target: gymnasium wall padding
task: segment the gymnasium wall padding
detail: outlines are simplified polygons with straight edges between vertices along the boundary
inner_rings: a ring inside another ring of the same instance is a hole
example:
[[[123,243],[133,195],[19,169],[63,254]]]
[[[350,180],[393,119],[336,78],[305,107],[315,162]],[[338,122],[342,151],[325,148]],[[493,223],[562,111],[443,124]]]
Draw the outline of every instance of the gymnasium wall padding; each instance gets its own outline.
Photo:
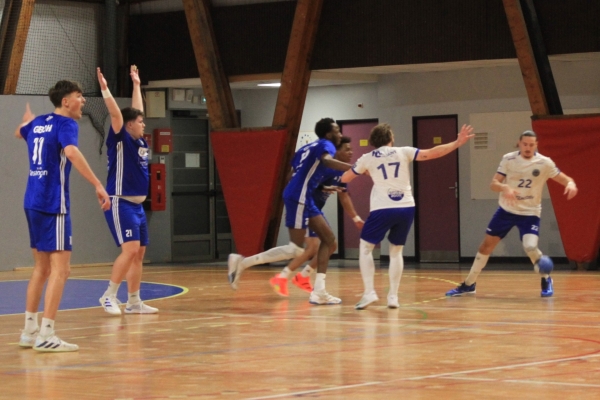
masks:
[[[227,209],[237,252],[245,256],[253,255],[263,251],[271,209],[274,202],[277,180],[281,170],[281,165],[288,135],[288,131],[284,129],[271,129],[267,128],[259,131],[254,128],[246,130],[211,132],[211,140],[215,159],[224,194]]]
[[[552,180],[548,180],[548,186],[566,255],[571,260],[578,262],[588,262],[594,260],[600,246],[600,163],[599,159],[600,151],[600,115],[591,115],[540,117],[534,118],[532,126],[538,137],[538,149],[540,153],[553,159],[560,170],[575,180],[579,191],[576,197],[568,201],[564,195],[564,187]]]

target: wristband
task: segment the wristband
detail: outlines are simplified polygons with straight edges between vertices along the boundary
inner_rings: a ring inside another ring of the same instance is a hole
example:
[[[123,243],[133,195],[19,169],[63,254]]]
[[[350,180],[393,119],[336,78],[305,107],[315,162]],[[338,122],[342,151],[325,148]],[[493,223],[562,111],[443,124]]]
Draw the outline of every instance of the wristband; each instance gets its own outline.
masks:
[[[108,88],[105,90],[101,90],[101,91],[103,98],[111,98],[112,96],[112,95],[109,89]]]
[[[573,185],[571,186],[576,186],[576,185],[574,181],[569,181],[566,186]]]
[[[357,222],[362,221],[361,217],[358,215],[356,215],[356,216],[352,218],[353,222]]]

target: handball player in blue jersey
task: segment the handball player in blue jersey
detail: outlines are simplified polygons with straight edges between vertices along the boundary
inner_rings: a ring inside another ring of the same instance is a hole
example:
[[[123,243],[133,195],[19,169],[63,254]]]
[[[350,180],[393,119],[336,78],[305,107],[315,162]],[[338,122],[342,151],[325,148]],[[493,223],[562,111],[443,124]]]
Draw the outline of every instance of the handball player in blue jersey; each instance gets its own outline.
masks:
[[[310,280],[310,275],[317,265],[317,259],[316,255],[320,244],[320,240],[315,232],[308,230],[305,240],[305,250],[301,255],[295,258],[279,273],[271,278],[269,282],[274,291],[281,296],[286,297],[289,295],[287,286],[289,274],[297,269],[304,263],[310,260],[303,270],[295,275],[292,279],[292,283],[302,290],[311,293],[313,289]],[[343,172],[330,169],[326,173],[324,180],[316,189],[313,195],[314,201],[318,208],[322,210],[331,193],[337,192],[340,202],[344,210],[354,222],[359,231],[363,227],[364,223],[356,211],[346,187],[346,183],[341,183],[341,177]],[[352,159],[353,154],[350,137],[343,136],[340,143],[337,147],[335,158],[340,161],[350,163]]]
[[[118,106],[107,87],[107,83],[98,67],[97,71],[98,79],[111,119],[111,124],[106,141],[108,160],[107,191],[111,197],[112,205],[111,210],[104,212],[107,222],[117,246],[121,247],[121,253],[114,262],[108,288],[99,300],[105,311],[112,315],[122,315],[116,295],[122,281],[126,278],[128,290],[128,299],[124,310],[125,314],[157,314],[158,309],[144,304],[140,297],[140,289],[144,254],[149,241],[146,216],[142,204],[147,195],[149,186],[148,161],[148,145],[144,138],[143,102],[138,71],[135,65],[130,68],[130,75],[133,82],[132,106],[119,110]]]
[[[359,265],[364,285],[364,295],[354,307],[359,310],[364,309],[370,304],[379,300],[374,288],[374,263],[372,252],[375,246],[382,241],[388,232],[390,265],[389,266],[389,290],[387,298],[388,308],[399,308],[398,292],[404,265],[402,252],[414,218],[415,206],[410,179],[410,163],[414,161],[425,161],[443,157],[468,142],[473,136],[471,126],[463,125],[455,141],[428,149],[419,149],[412,147],[394,147],[394,137],[391,127],[387,124],[379,124],[370,132],[369,143],[376,149],[360,157],[352,168],[342,176],[342,182],[349,182],[359,175],[368,174],[374,182],[370,198],[370,213],[361,232],[359,248]]]
[[[30,171],[24,198],[24,207],[29,229],[30,242],[35,262],[34,269],[27,288],[25,323],[19,342],[20,347],[30,348],[42,352],[61,352],[78,351],[78,346],[64,341],[56,336],[54,328],[56,314],[60,303],[65,284],[70,272],[70,260],[72,247],[71,232],[69,185],[69,177],[72,164],[82,176],[94,186],[102,210],[110,209],[110,199],[105,189],[93,172],[78,148],[78,126],[76,121],[81,118],[85,99],[78,83],[69,81],[59,81],[49,91],[49,97],[55,107],[55,112],[35,117],[27,103],[21,124],[15,132],[15,137],[24,139],[27,143]],[[47,285],[44,300],[44,308],[41,328],[38,324],[37,315],[43,289],[47,281]]]
[[[316,189],[324,179],[328,168],[343,171],[347,170],[352,166],[333,158],[341,138],[340,128],[332,118],[324,118],[316,123],[315,132],[319,140],[301,147],[296,153],[292,161],[291,177],[283,193],[283,198],[286,210],[286,225],[289,231],[290,241],[288,245],[273,248],[257,255],[245,258],[238,254],[230,254],[228,261],[228,278],[233,289],[237,289],[239,280],[242,272],[251,266],[291,259],[303,253],[304,236],[308,227],[316,233],[321,241],[317,255],[317,271],[314,288],[310,295],[309,303],[320,305],[341,303],[341,299],[334,297],[327,293],[325,286],[325,277],[330,256],[337,248],[336,239],[323,214],[314,201],[313,195]]]

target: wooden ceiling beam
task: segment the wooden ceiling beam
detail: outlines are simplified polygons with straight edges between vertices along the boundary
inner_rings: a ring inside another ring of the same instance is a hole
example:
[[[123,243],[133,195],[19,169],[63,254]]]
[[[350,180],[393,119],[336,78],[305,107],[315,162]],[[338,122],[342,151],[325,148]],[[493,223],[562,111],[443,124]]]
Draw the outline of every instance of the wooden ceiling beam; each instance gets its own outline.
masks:
[[[0,25],[0,87],[1,93],[7,95],[16,93],[17,86],[31,19],[34,7],[35,0],[6,0],[2,16],[2,21]]]
[[[200,77],[204,95],[206,99],[211,129],[239,128],[239,123],[233,100],[230,86],[222,65],[214,33],[210,11],[210,0],[182,0]]]
[[[286,151],[282,161],[276,192],[275,203],[272,209],[268,230],[265,242],[265,249],[276,246],[283,206],[282,193],[285,186],[291,159],[294,153],[306,98],[311,71],[310,64],[312,56],[322,8],[323,0],[298,0],[297,4],[283,72],[273,120],[273,127],[282,126],[287,128],[289,137],[286,147]]]
[[[503,0],[504,7],[518,59],[530,105],[533,115],[549,115],[550,113],[546,97],[533,50],[531,41],[521,6],[520,0]]]

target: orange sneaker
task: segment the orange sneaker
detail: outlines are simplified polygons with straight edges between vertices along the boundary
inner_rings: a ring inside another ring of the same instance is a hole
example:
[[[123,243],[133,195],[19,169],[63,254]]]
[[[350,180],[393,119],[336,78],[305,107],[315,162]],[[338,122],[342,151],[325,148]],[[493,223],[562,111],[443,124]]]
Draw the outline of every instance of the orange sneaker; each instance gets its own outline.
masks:
[[[310,293],[314,290],[310,282],[310,277],[304,277],[299,273],[297,274],[296,274],[292,280],[292,283],[296,286],[302,290],[307,292]]]
[[[289,296],[287,284],[288,279],[286,278],[281,278],[278,273],[270,279],[269,282],[274,291],[281,296],[285,297]]]

